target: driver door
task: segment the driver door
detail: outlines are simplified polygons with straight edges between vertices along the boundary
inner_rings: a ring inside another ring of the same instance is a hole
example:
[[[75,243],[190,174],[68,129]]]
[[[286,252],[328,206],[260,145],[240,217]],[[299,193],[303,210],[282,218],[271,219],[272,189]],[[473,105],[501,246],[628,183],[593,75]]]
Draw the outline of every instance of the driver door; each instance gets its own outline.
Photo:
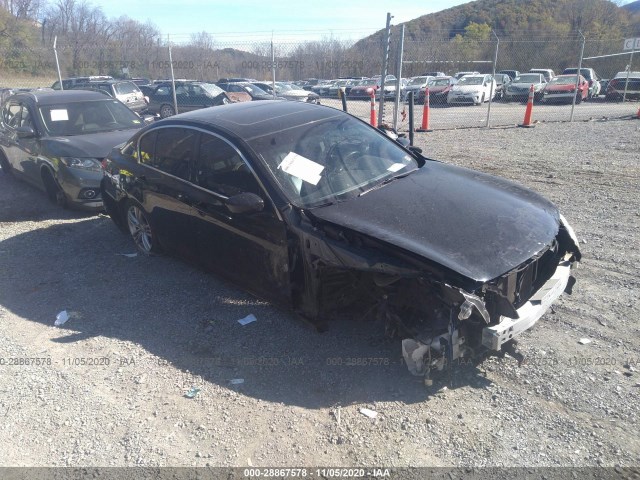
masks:
[[[194,217],[197,225],[197,239],[200,257],[205,267],[216,272],[261,297],[283,303],[290,303],[289,263],[285,224],[279,216],[240,152],[228,141],[217,135],[202,133],[195,168],[195,182],[200,187],[197,197],[193,198]],[[236,214],[231,213],[224,203],[226,199],[242,192],[251,192],[264,199],[264,209],[259,212]]]

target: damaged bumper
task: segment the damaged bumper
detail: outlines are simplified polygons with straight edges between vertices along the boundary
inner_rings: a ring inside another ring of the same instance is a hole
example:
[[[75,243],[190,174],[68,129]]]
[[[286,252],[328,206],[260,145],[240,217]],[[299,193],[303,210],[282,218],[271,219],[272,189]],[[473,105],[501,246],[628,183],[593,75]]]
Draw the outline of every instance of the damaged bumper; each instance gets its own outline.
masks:
[[[571,277],[571,263],[568,259],[560,264],[551,278],[522,306],[517,311],[518,315],[516,319],[500,316],[500,323],[494,326],[484,327],[482,334],[482,345],[491,350],[499,351],[503,344],[511,340],[533,326],[548,309],[555,300],[565,291]]]
[[[469,359],[479,352],[469,347],[468,339],[461,333],[465,321],[469,318],[471,311],[475,308],[483,319],[488,322],[484,303],[476,296],[459,291],[465,300],[459,307],[456,315],[452,315],[448,331],[426,341],[409,338],[402,340],[402,354],[408,370],[414,375],[429,377],[430,370],[441,370],[456,360]],[[533,326],[564,291],[570,291],[574,280],[571,274],[574,263],[574,253],[567,253],[559,264],[550,278],[522,305],[516,310],[517,316],[513,318],[501,315],[497,324],[482,327],[481,346],[487,351],[500,351],[505,343],[509,342]]]

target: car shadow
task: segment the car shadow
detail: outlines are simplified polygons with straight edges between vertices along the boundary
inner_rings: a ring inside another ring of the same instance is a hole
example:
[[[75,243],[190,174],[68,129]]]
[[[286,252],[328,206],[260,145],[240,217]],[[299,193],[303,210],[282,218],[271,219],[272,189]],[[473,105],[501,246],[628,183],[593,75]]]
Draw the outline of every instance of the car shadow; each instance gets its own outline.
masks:
[[[462,365],[436,375],[434,385],[426,389],[422,378],[411,376],[403,364],[399,340],[386,340],[381,326],[366,318],[330,318],[328,331],[319,333],[291,312],[252,297],[234,286],[177,259],[161,256],[132,255],[135,251],[133,243],[115,227],[108,218],[94,217],[49,226],[10,237],[0,242],[0,303],[8,310],[25,319],[55,328],[53,324],[57,313],[65,309],[71,317],[59,330],[46,331],[51,337],[41,355],[70,357],[80,355],[77,347],[90,339],[108,337],[120,340],[117,345],[139,344],[134,354],[114,353],[112,344],[104,347],[114,369],[123,356],[128,364],[132,359],[138,369],[148,361],[151,371],[171,365],[185,374],[184,389],[204,381],[231,388],[243,394],[263,400],[308,408],[317,408],[380,401],[423,402],[444,386],[486,388],[489,382],[477,367]],[[237,321],[252,313],[257,321],[243,325]],[[244,379],[242,384],[231,383],[235,379]]]

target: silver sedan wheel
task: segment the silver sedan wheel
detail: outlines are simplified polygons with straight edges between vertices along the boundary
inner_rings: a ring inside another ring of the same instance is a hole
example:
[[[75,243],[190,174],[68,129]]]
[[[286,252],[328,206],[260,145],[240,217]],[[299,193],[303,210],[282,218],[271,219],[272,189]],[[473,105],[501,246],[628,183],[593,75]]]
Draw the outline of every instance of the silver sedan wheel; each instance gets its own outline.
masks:
[[[145,213],[142,209],[135,205],[131,205],[127,212],[127,221],[130,233],[137,247],[143,252],[147,254],[152,253],[153,247],[153,238],[151,228]]]

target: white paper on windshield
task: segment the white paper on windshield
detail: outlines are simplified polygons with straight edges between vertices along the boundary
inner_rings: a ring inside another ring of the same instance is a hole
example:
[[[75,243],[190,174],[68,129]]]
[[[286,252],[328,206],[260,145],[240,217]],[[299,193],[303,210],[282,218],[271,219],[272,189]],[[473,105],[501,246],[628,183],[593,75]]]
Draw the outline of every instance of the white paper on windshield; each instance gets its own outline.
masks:
[[[290,152],[282,161],[278,168],[291,175],[301,179],[306,182],[315,185],[317,185],[321,178],[321,173],[325,167],[317,163],[293,152]]]
[[[69,120],[68,113],[66,109],[53,109],[50,111],[51,121],[67,121]]]
[[[387,167],[387,171],[394,172],[396,172],[400,170],[405,167],[405,165],[401,163],[393,163],[388,169]]]

